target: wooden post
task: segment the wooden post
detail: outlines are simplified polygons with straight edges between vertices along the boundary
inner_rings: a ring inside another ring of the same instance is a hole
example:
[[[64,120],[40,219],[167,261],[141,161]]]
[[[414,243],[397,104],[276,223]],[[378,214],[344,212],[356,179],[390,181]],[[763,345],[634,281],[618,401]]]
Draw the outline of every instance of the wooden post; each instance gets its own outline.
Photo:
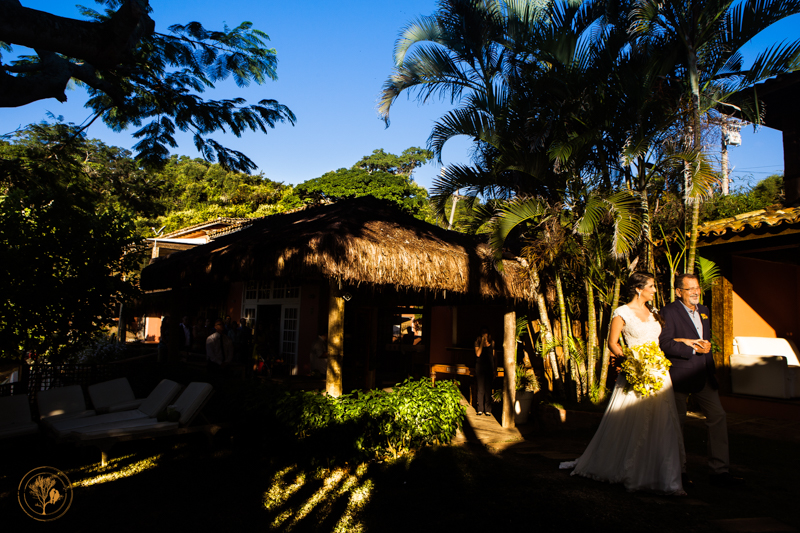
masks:
[[[504,315],[503,358],[504,377],[503,384],[503,401],[502,424],[503,428],[515,428],[516,378],[516,315],[513,307],[509,306]]]
[[[368,352],[366,371],[365,389],[371,389],[375,388],[376,376],[377,356],[376,349],[378,341],[378,311],[377,307],[370,308],[370,329],[371,333],[370,338],[370,344]]]
[[[722,353],[713,353],[715,366],[717,371],[717,377],[720,387],[720,392],[727,393],[731,392],[730,371],[730,359],[733,349],[733,308],[732,285],[727,277],[719,277],[712,284],[712,304],[711,313],[713,338],[720,346]]]
[[[343,341],[344,335],[344,324],[345,302],[341,295],[341,291],[337,291],[334,287],[331,287],[329,302],[328,333],[328,350],[326,384],[326,390],[328,395],[335,397],[340,397],[343,391],[342,368]]]

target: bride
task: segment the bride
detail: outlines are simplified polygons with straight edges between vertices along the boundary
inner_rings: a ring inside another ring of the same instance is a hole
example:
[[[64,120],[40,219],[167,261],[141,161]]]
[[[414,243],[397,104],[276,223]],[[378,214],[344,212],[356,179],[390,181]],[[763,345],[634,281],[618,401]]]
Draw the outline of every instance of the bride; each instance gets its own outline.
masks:
[[[681,479],[683,441],[671,381],[667,371],[661,391],[644,398],[633,390],[625,391],[627,383],[623,373],[618,376],[608,406],[598,429],[582,456],[575,461],[561,464],[561,468],[574,468],[572,474],[613,483],[621,483],[630,491],[642,490],[664,494],[684,495]],[[620,365],[624,356],[619,342],[620,332],[624,336],[627,347],[631,347],[652,341],[658,343],[662,321],[657,312],[653,311],[650,303],[655,293],[654,279],[649,274],[636,272],[631,275],[627,285],[628,304],[616,308],[612,316],[608,346]]]

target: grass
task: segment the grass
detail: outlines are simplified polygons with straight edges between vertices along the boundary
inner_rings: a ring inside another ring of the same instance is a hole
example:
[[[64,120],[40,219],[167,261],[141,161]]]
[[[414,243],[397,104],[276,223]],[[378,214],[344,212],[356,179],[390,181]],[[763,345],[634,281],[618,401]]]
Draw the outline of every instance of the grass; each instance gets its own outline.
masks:
[[[594,428],[536,430],[496,455],[479,445],[427,448],[394,461],[328,466],[297,455],[295,447],[271,440],[222,434],[211,449],[200,434],[170,439],[122,443],[113,449],[109,466],[100,468],[98,450],[57,445],[40,437],[2,443],[3,467],[0,471],[0,513],[5,531],[46,529],[125,532],[192,531],[379,532],[438,531],[568,531],[611,530],[617,532],[719,531],[715,519],[768,517],[797,528],[795,472],[800,471],[798,424],[781,431],[734,431],[730,439],[734,471],[748,478],[746,488],[734,491],[712,487],[705,476],[705,433],[700,421],[692,421],[686,431],[689,468],[695,480],[687,499],[626,492],[623,487],[572,477],[557,468],[559,460],[579,455],[593,434]],[[17,503],[16,486],[27,471],[46,464],[64,471],[74,484],[74,501],[66,515],[52,523],[38,523],[23,514]]]

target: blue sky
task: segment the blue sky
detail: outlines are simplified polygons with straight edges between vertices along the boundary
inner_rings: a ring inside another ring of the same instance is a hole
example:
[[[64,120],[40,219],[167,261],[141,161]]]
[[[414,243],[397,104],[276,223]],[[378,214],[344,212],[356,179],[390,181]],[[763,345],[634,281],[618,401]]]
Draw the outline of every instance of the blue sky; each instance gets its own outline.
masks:
[[[294,184],[317,177],[330,170],[351,166],[362,157],[379,148],[398,154],[408,147],[425,145],[434,121],[451,107],[448,102],[421,105],[404,97],[393,106],[389,128],[377,116],[377,102],[383,82],[391,72],[394,43],[401,29],[416,17],[434,13],[436,0],[405,0],[401,2],[379,2],[362,0],[269,2],[195,0],[190,3],[161,0],[151,0],[157,31],[165,31],[169,25],[197,20],[210,29],[221,28],[223,22],[233,27],[246,19],[269,35],[279,58],[277,81],[240,89],[232,82],[220,83],[207,97],[222,98],[241,96],[252,102],[270,97],[290,107],[297,117],[296,126],[279,125],[267,135],[246,132],[241,138],[218,134],[211,136],[223,144],[246,153],[269,180]],[[781,133],[764,127],[754,134],[751,126],[743,132],[743,145],[729,148],[730,165],[733,169],[734,185],[747,183],[744,177],[751,176],[756,180],[783,170]],[[6,133],[26,124],[47,119],[47,112],[63,116],[67,122],[81,123],[89,117],[89,111],[83,108],[85,92],[74,90],[67,93],[68,103],[62,104],[53,99],[14,109],[0,109],[0,133]],[[89,128],[88,135],[110,144],[129,148],[133,146],[132,130],[115,134],[98,121]],[[79,14],[71,2],[20,0],[24,6],[76,18]],[[780,23],[775,30],[754,44],[797,38],[798,17]],[[469,153],[469,142],[457,139],[447,144],[443,156],[444,164],[466,161]],[[415,180],[427,189],[440,169],[439,165],[429,164],[415,172]],[[198,157],[190,137],[186,135],[178,138],[180,154]],[[93,2],[86,0],[83,5],[95,7]]]

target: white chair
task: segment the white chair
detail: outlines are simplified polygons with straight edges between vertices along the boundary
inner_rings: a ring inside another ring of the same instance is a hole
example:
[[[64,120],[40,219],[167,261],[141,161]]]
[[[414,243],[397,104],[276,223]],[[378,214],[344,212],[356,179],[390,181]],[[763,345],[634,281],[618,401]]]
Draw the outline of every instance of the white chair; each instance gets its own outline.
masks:
[[[40,427],[32,420],[28,394],[22,394],[5,397],[0,397],[0,439],[36,433]]]
[[[731,368],[732,389],[734,393],[787,399],[800,396],[800,365],[795,344],[791,340],[780,338],[752,337],[735,337],[733,341],[733,353],[730,358]]]

